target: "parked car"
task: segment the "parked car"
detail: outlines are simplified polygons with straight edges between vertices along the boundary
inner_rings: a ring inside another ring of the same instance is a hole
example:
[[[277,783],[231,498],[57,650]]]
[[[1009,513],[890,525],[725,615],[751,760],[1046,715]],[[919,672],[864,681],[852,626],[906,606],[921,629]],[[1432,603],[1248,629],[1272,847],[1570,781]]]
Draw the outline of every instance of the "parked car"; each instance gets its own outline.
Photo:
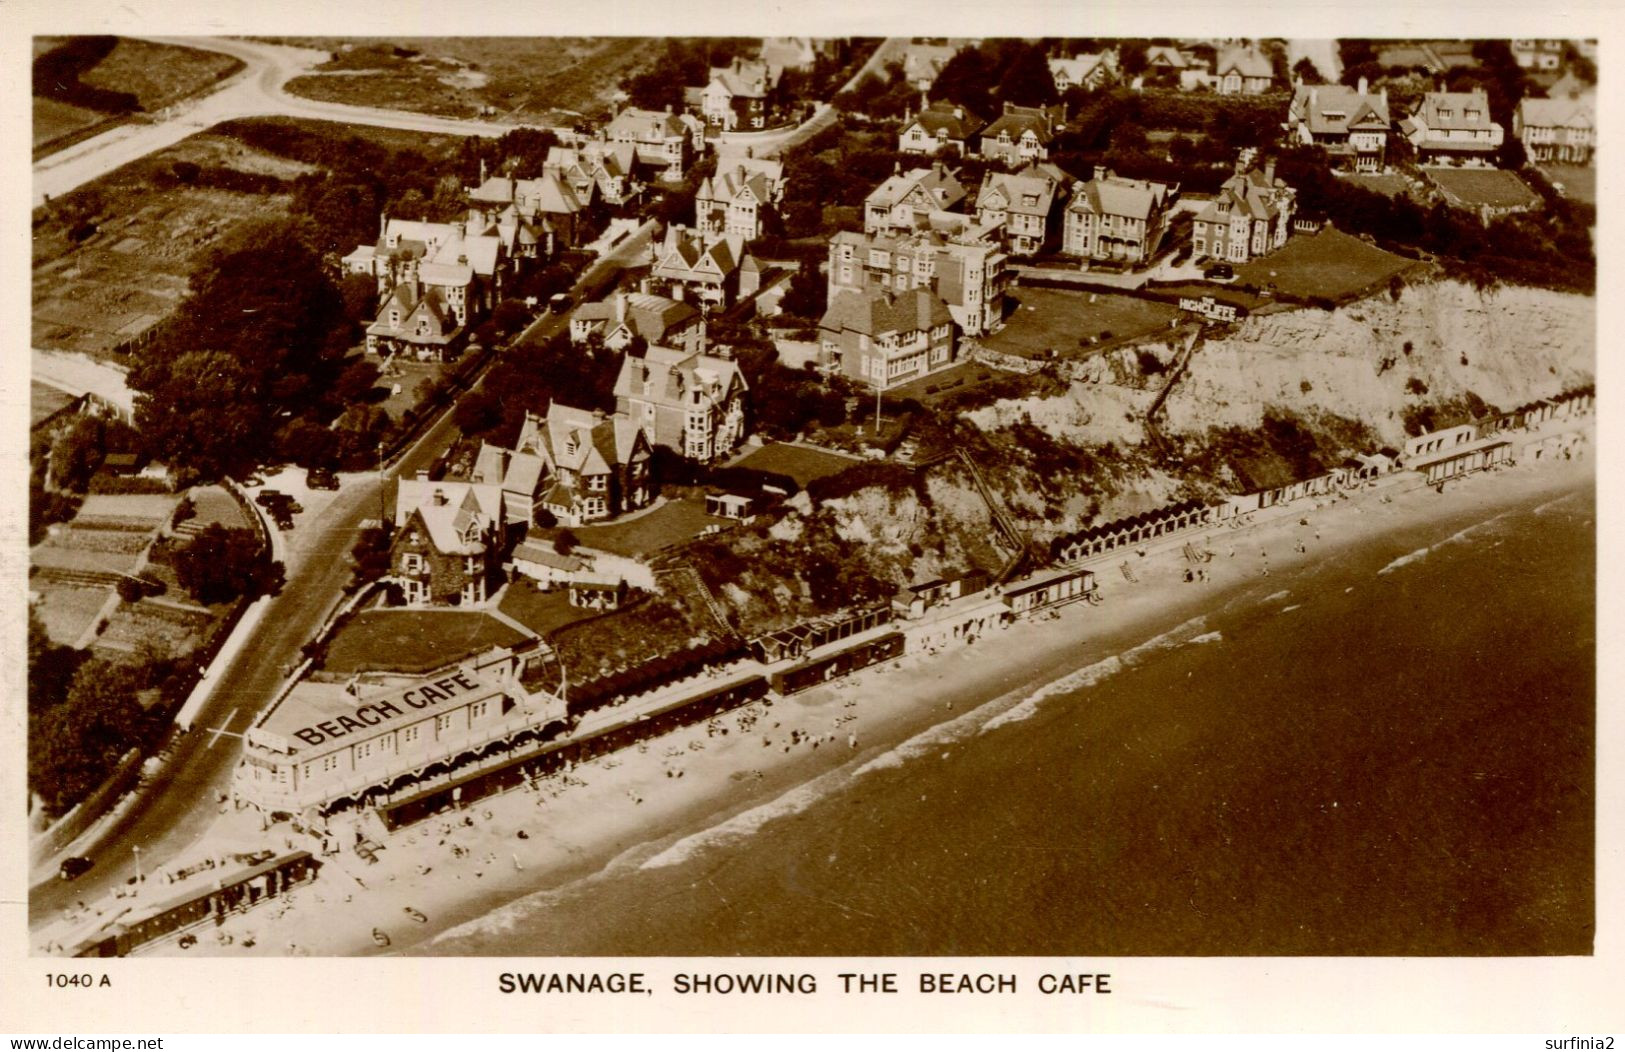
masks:
[[[340,489],[340,483],[335,473],[325,468],[312,468],[307,473],[306,483],[311,489],[336,490]]]
[[[291,500],[291,496],[279,490],[266,489],[255,495],[255,502],[264,508],[271,510]]]
[[[62,862],[59,869],[59,875],[62,880],[67,881],[75,880],[93,867],[94,863],[92,859],[81,856],[72,856]]]
[[[1224,263],[1219,263],[1207,268],[1204,272],[1205,277],[1211,279],[1228,280],[1234,278],[1234,269],[1230,264]]]
[[[568,310],[573,304],[571,297],[565,293],[560,293],[552,296],[549,301],[549,309],[552,313],[561,314]]]

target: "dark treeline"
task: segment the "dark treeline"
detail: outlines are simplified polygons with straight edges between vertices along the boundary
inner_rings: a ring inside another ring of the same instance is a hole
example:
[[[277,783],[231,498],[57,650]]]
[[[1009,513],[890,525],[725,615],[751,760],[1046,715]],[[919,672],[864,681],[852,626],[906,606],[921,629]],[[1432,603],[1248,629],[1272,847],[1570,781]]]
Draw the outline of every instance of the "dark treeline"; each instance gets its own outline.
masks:
[[[122,114],[142,110],[140,102],[134,93],[108,90],[83,83],[80,78],[107,57],[117,45],[118,39],[112,36],[77,36],[35,58],[32,69],[33,96],[110,114]]]

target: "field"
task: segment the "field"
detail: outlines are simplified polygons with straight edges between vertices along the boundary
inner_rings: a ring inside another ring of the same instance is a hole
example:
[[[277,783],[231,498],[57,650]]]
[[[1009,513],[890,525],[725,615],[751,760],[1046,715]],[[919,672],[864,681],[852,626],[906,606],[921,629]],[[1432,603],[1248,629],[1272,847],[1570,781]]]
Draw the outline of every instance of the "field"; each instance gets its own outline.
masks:
[[[32,145],[35,150],[80,131],[91,128],[103,121],[108,119],[108,115],[49,99],[33,98]]]
[[[289,179],[312,169],[308,166],[254,151],[226,138],[203,134],[109,174],[66,199],[68,212],[57,213],[48,206],[35,211],[33,249],[32,347],[83,352],[94,357],[116,357],[117,349],[139,346],[145,334],[167,318],[187,292],[190,276],[212,250],[226,244],[234,233],[251,223],[285,214],[288,198],[284,195],[260,195],[196,186],[158,187],[152,177],[178,160]],[[73,212],[90,212],[91,233],[81,241],[74,240],[75,222],[66,217]]]
[[[1541,170],[1552,183],[1561,183],[1567,196],[1575,200],[1592,205],[1596,205],[1596,169],[1589,166],[1548,164],[1539,166]]]
[[[178,161],[289,180],[317,169],[313,165],[247,146],[232,136],[205,132],[117,170],[34,212],[32,347],[73,351],[119,362],[173,311],[187,292],[189,279],[211,252],[231,244],[236,235],[257,222],[285,216],[289,199],[284,193],[256,194],[196,185],[160,185],[156,178]],[[342,126],[336,134],[356,135],[389,148],[413,146],[432,151],[457,140],[450,137]],[[337,127],[315,122],[273,120],[262,123],[283,124],[324,134]]]
[[[980,339],[990,350],[1030,358],[1065,357],[1077,354],[1094,344],[1131,339],[1166,329],[1180,314],[1176,307],[1131,296],[1042,288],[1020,288],[1011,293],[1017,307],[1000,332]]]
[[[312,74],[293,79],[286,87],[292,94],[325,101],[408,110],[452,117],[475,117],[489,107],[495,116],[520,121],[559,121],[607,113],[620,78],[652,62],[665,48],[661,40],[649,38],[554,38],[543,41],[521,38],[295,38],[283,42],[330,51],[335,57]]]
[[[219,53],[122,38],[104,60],[81,77],[82,82],[93,87],[133,93],[144,110],[151,113],[233,75],[242,65],[237,59]],[[109,115],[47,99],[33,99],[33,148],[55,143],[57,149],[68,144],[65,139],[109,119]],[[35,37],[32,45],[35,57],[59,43],[63,38]]]
[[[560,588],[544,592],[535,581],[519,575],[508,585],[499,604],[500,611],[524,625],[536,634],[544,636],[564,626],[589,617],[598,616],[598,612],[574,606],[569,601],[567,590]]]
[[[246,528],[250,525],[241,506],[235,498],[223,488],[218,486],[194,488],[189,494],[194,503],[195,514],[190,523],[198,529],[217,523],[227,528]]]
[[[1496,210],[1532,207],[1540,203],[1540,198],[1515,173],[1497,169],[1463,169],[1439,167],[1431,167],[1423,169],[1428,178],[1438,187],[1451,206],[1476,210],[1484,206]]]
[[[1385,282],[1412,266],[1412,262],[1331,227],[1327,227],[1313,235],[1292,237],[1279,251],[1235,268],[1237,281],[1261,288],[1271,288],[1291,296],[1339,299]]]
[[[345,624],[331,639],[322,669],[344,677],[362,671],[426,672],[495,646],[511,646],[525,641],[525,637],[503,622],[479,611],[382,609],[362,612]]]
[[[629,520],[606,525],[586,526],[573,531],[583,545],[634,558],[640,557],[674,544],[683,542],[698,536],[707,525],[734,526],[731,520],[707,514],[701,501],[693,499],[669,500],[661,506]]]
[[[785,475],[795,480],[798,486],[804,488],[813,480],[841,472],[861,462],[852,458],[805,447],[781,443],[773,443],[754,452],[737,462],[735,466]]]

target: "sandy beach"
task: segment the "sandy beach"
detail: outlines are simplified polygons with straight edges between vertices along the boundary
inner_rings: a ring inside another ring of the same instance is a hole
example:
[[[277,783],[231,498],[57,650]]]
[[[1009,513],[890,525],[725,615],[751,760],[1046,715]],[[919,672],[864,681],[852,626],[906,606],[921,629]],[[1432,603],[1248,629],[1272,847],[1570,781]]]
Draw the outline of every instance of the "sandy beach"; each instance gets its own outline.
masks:
[[[904,658],[774,703],[759,702],[507,793],[396,831],[370,865],[348,852],[327,859],[318,881],[198,934],[196,944],[182,951],[172,938],[143,949],[144,954],[314,956],[435,951],[433,937],[521,896],[569,884],[609,867],[680,857],[690,843],[747,834],[759,824],[796,810],[798,794],[813,796],[818,778],[896,762],[897,750],[929,749],[933,728],[964,718],[983,722],[1048,683],[1165,634],[1199,635],[1202,614],[1276,576],[1296,575],[1349,546],[1394,531],[1492,515],[1502,506],[1582,487],[1595,473],[1591,446],[1577,460],[1523,464],[1453,482],[1440,494],[1406,473],[1350,499],[1299,502],[1252,526],[1184,535],[1146,555],[1115,553],[1093,563],[1104,601],[1098,606],[1077,604],[991,634],[960,650]],[[278,827],[259,835],[257,819],[232,813],[221,818],[218,840],[280,839]],[[1213,553],[1204,580],[1185,580],[1190,565],[1181,549],[1186,540]],[[373,929],[388,933],[388,947],[376,943]],[[1118,568],[1127,562],[1134,582]]]

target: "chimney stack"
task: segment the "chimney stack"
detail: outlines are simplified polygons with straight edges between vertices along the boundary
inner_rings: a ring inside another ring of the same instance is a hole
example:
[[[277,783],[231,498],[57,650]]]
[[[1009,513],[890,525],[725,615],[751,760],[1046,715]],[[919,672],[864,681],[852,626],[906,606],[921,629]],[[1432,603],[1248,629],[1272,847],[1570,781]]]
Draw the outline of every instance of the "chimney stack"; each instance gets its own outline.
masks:
[[[1357,89],[1358,93],[1362,95],[1367,94],[1368,86],[1368,81],[1365,76],[1361,76],[1358,80]]]
[[[1094,181],[1099,182],[1110,178],[1111,172],[1109,168],[1103,165],[1096,165],[1094,168]]]
[[[1272,187],[1276,184],[1275,175],[1276,163],[1275,158],[1271,157],[1266,163],[1265,170],[1265,180],[1268,185]]]

